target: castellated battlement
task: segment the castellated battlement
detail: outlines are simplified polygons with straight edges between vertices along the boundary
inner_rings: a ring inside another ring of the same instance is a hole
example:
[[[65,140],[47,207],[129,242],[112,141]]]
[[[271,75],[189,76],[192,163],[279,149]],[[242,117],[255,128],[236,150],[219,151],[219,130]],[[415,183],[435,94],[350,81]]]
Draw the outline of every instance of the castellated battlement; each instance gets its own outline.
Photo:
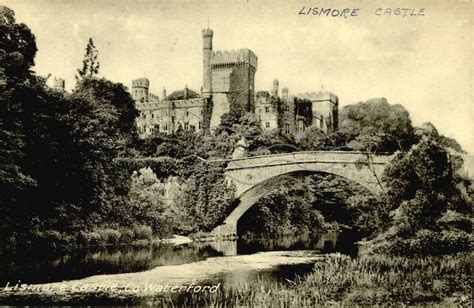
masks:
[[[184,108],[197,107],[201,107],[204,105],[205,101],[205,99],[201,98],[193,98],[195,99],[191,99],[175,100],[171,101],[173,104],[175,108]]]
[[[337,102],[338,99],[336,95],[331,92],[325,91],[321,91],[317,92],[308,92],[300,94],[296,96],[301,99],[305,99],[313,102],[314,101],[324,101],[328,100],[333,102]]]
[[[160,101],[160,100],[159,96],[152,93],[148,93],[149,96],[148,97],[149,100],[152,101]]]
[[[256,55],[252,51],[248,49],[237,49],[239,50],[234,50],[216,51],[212,53],[212,57],[210,63],[212,68],[216,68],[230,66],[236,66],[241,65],[248,64],[257,70],[258,59]]]
[[[202,32],[203,37],[212,37],[213,35],[213,30],[208,28],[207,29],[203,29]]]
[[[136,108],[140,111],[147,111],[168,108],[173,108],[171,109],[181,108],[203,107],[206,102],[204,98],[193,98],[195,99],[169,100],[163,100],[155,102],[148,102],[140,103],[136,104]]]
[[[145,78],[140,78],[138,79],[132,80],[132,87],[136,87],[149,88],[149,79]]]

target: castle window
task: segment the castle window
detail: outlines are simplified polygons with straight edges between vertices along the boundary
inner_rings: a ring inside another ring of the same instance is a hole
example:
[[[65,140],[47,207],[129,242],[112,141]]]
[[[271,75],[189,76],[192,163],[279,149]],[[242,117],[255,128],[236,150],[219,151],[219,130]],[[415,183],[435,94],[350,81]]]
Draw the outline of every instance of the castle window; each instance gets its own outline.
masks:
[[[159,132],[160,132],[160,126],[161,125],[157,124],[155,126],[156,131]]]
[[[270,128],[270,123],[268,122],[266,122],[265,125],[266,128]]]
[[[265,113],[269,113],[270,111],[270,107],[266,106],[265,109]]]
[[[163,130],[166,131],[168,130],[168,125],[166,124],[163,125]]]
[[[289,111],[290,109],[290,107],[287,103],[284,108],[285,111]]]
[[[189,115],[189,111],[187,109],[186,111],[186,117],[190,116]]]
[[[154,113],[151,113],[151,117],[154,118]]]
[[[304,130],[304,123],[301,121],[299,121],[298,124],[297,129],[299,133],[303,132]]]
[[[200,122],[198,122],[198,128],[201,129],[202,129],[202,123]]]
[[[284,127],[284,132],[288,134],[290,133],[290,124],[286,123]]]
[[[184,128],[185,130],[189,130],[189,123],[187,122],[184,123]]]

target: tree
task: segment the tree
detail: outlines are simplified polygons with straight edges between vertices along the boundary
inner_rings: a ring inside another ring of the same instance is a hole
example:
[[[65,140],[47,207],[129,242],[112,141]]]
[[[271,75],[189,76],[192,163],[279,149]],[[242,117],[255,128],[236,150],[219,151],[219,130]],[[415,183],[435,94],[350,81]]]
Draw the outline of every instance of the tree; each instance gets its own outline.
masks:
[[[71,134],[71,139],[77,141],[69,147],[73,153],[80,155],[77,168],[81,171],[83,181],[80,190],[84,197],[82,211],[84,216],[92,215],[96,218],[89,220],[98,223],[107,217],[121,218],[119,210],[125,201],[130,185],[130,179],[126,171],[119,168],[117,164],[117,159],[126,155],[128,145],[135,144],[138,137],[135,124],[135,119],[139,114],[130,95],[122,85],[103,79],[86,79],[79,83],[71,98],[74,110],[69,119]]]
[[[184,90],[176,90],[167,96],[166,99],[171,100],[178,100],[185,99],[185,95]],[[199,94],[195,91],[191,89],[187,89],[187,95],[186,99],[191,99],[200,97],[199,96]]]
[[[26,25],[21,23],[16,23],[14,11],[7,7],[0,5],[0,72],[1,70],[5,82],[10,85],[23,82],[32,76],[30,69],[34,64],[34,58],[37,52],[37,48],[34,36]]]
[[[30,69],[34,64],[34,58],[37,50],[34,36],[26,25],[16,23],[14,12],[5,6],[0,5],[0,192],[0,215],[5,218],[0,230],[2,237],[11,235],[13,230],[21,232],[19,228],[25,220],[26,215],[23,198],[38,184],[25,165],[28,158],[26,151],[27,141],[24,131],[30,112],[24,111],[33,106],[36,94],[31,91],[31,85],[37,81]]]
[[[407,150],[417,141],[414,137],[414,132],[408,112],[400,105],[390,105],[384,97],[380,99],[373,99],[353,105],[346,106],[341,110],[340,123],[340,131],[347,133],[350,138],[346,141],[349,146],[357,150],[381,153],[386,152],[392,153],[398,150]]]
[[[311,127],[307,129],[306,129],[302,138],[298,141],[298,145],[304,150],[308,150],[313,151],[321,150],[325,147],[326,141],[326,136],[319,128],[315,127]]]
[[[75,76],[78,82],[88,78],[91,78],[98,74],[100,66],[98,59],[98,51],[95,46],[92,38],[90,38],[86,47],[86,52],[84,56],[82,69],[77,69],[78,75]]]
[[[453,173],[453,166],[448,149],[438,142],[435,131],[431,131],[426,135],[424,135],[419,143],[415,145],[406,153],[400,152],[396,155],[385,171],[383,180],[386,184],[387,189],[383,196],[384,202],[387,209],[392,210],[392,218],[387,231],[379,235],[374,242],[378,250],[387,253],[401,255],[413,255],[444,254],[467,250],[470,246],[470,224],[466,224],[471,208],[467,203],[466,196],[460,191]]]
[[[143,168],[136,172],[132,176],[131,188],[129,194],[129,199],[128,206],[129,212],[134,219],[130,222],[134,224],[142,224],[150,226],[153,230],[154,234],[162,238],[171,235],[174,218],[174,214],[171,209],[170,204],[164,201],[165,193],[165,184],[160,181],[150,168]]]

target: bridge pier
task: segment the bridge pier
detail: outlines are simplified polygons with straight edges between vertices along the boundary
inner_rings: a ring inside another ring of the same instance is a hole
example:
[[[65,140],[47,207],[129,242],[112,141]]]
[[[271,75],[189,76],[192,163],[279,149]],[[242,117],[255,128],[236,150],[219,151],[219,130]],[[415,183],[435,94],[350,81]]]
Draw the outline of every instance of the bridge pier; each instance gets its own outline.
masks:
[[[211,232],[211,234],[219,238],[223,238],[236,237],[237,235],[237,223],[225,223],[223,224],[218,226],[214,228]]]

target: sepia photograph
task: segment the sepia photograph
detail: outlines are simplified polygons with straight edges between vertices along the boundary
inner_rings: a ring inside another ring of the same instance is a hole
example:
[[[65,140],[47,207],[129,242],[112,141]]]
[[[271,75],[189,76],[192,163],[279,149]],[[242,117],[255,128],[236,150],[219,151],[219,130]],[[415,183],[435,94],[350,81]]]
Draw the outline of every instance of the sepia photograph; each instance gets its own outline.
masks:
[[[29,306],[284,307],[427,306],[472,307],[472,258],[474,194],[474,132],[473,41],[474,11],[472,0],[174,0],[0,0],[0,241],[0,305]]]

